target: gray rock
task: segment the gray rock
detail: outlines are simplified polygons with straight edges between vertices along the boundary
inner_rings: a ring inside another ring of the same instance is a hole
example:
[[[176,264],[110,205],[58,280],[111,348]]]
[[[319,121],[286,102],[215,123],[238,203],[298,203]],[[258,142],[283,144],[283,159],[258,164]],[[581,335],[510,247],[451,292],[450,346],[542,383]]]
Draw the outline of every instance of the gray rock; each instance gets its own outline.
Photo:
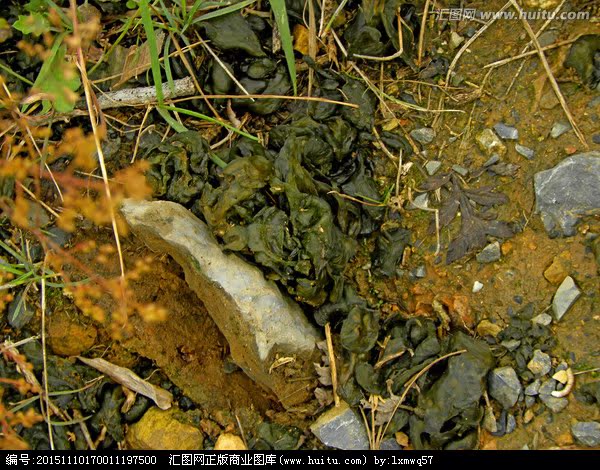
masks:
[[[380,445],[380,450],[396,451],[404,449],[397,442],[394,438],[388,438],[384,440],[383,440]]]
[[[550,136],[555,139],[572,129],[571,125],[569,123],[562,121],[558,122],[556,122],[553,126],[550,133]]]
[[[585,446],[592,447],[600,445],[600,423],[591,421],[587,422],[578,422],[572,425],[571,430],[573,436],[577,442]]]
[[[508,351],[512,351],[511,352],[515,350],[520,346],[521,342],[520,340],[512,339],[510,340],[505,340],[501,342],[501,346],[505,347]]]
[[[509,434],[513,432],[516,428],[516,420],[514,416],[515,415],[509,414],[507,415],[506,428],[506,434]]]
[[[526,387],[524,392],[526,396],[535,396],[539,394],[539,390],[541,386],[541,379],[537,378],[531,383]]]
[[[32,201],[28,201],[27,221],[28,227],[33,228],[40,228],[45,226],[49,224],[50,219],[46,211],[41,205],[36,202]]]
[[[488,155],[492,155],[494,153],[498,153],[500,156],[506,154],[506,146],[502,142],[500,138],[496,135],[492,129],[486,128],[481,133],[476,136],[476,140],[478,144],[482,151],[486,152]]]
[[[345,402],[341,402],[339,407],[334,407],[325,412],[312,424],[310,428],[313,433],[324,445],[335,448],[345,450],[369,450],[369,442],[363,421],[359,417],[356,412],[349,407]]]
[[[549,373],[552,367],[551,360],[550,356],[537,348],[534,352],[533,357],[526,366],[534,375],[543,376]]]
[[[413,200],[410,207],[413,209],[420,209],[427,208],[428,206],[429,201],[429,197],[428,193],[423,193],[416,195]]]
[[[600,152],[595,151],[576,155],[566,158],[554,168],[535,174],[534,181],[536,200],[536,212],[540,214],[546,230],[550,237],[563,236],[573,236],[576,232],[575,227],[581,216],[588,215],[600,214]]]
[[[468,169],[460,165],[455,164],[455,165],[452,166],[452,169],[459,174],[464,177],[468,175],[469,171]]]
[[[581,292],[571,277],[567,276],[563,281],[555,293],[552,304],[552,308],[555,319],[559,321],[580,296]]]
[[[415,278],[424,278],[426,275],[426,269],[425,265],[420,265],[415,269],[413,273]]]
[[[415,140],[422,144],[427,144],[431,143],[434,139],[436,135],[434,129],[426,127],[424,128],[415,129],[410,132],[411,137]]]
[[[431,176],[435,174],[440,168],[442,164],[442,162],[436,160],[432,160],[428,162],[425,166],[427,173]]]
[[[450,42],[449,40],[450,49],[453,50],[457,48],[464,40],[464,38],[454,31],[453,31],[450,36]]]
[[[501,250],[500,243],[496,241],[487,245],[481,252],[477,254],[476,258],[479,263],[489,263],[497,261],[501,258]]]
[[[517,144],[515,145],[515,150],[521,155],[530,160],[535,156],[535,152],[533,149]]]
[[[534,396],[526,396],[525,399],[525,404],[527,408],[530,408],[535,404],[536,400]]]
[[[556,413],[561,411],[568,406],[568,399],[564,397],[558,398],[551,395],[552,391],[554,391],[556,387],[557,381],[553,379],[548,379],[541,384],[539,392],[539,397],[546,407],[547,407],[552,411]]]
[[[519,134],[518,130],[514,127],[508,126],[503,123],[499,123],[493,126],[496,133],[501,139],[506,140],[516,140],[519,138]]]
[[[539,42],[541,47],[545,47],[553,43],[557,40],[558,35],[557,32],[553,31],[546,31],[541,34],[538,39]]]
[[[229,343],[233,360],[256,382],[275,393],[286,408],[305,400],[309,393],[298,393],[298,383],[292,383],[281,374],[270,373],[269,369],[276,356],[296,356],[299,370],[311,371],[312,356],[320,336],[316,329],[311,325],[298,305],[283,295],[275,284],[267,280],[259,269],[250,265],[234,254],[224,254],[207,226],[184,207],[173,202],[161,201],[153,202],[126,200],[120,209],[133,232],[153,250],[171,255],[184,269],[186,281],[198,296]]]
[[[483,166],[487,168],[488,167],[494,165],[500,161],[500,157],[499,155],[495,153],[485,162]]]
[[[488,374],[488,383],[490,396],[497,400],[505,409],[510,408],[515,405],[522,390],[521,384],[514,369],[511,367],[507,366],[494,369]]]
[[[600,134],[594,134],[592,137],[592,139],[593,143],[598,144],[600,144]]]
[[[549,326],[552,322],[552,316],[546,313],[542,313],[532,318],[531,322],[542,326]]]
[[[72,235],[71,233],[65,231],[58,227],[53,227],[48,230],[48,235],[50,240],[54,243],[64,248],[68,244],[71,239]]]

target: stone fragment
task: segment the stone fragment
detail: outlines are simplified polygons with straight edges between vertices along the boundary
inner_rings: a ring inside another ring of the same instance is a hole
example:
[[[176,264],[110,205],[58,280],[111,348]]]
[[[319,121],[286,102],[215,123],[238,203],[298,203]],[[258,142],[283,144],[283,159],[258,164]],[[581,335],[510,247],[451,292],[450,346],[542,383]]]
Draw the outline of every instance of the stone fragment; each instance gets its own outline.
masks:
[[[369,442],[363,421],[359,417],[357,413],[349,407],[347,403],[341,402],[339,407],[333,407],[320,415],[318,419],[311,425],[310,429],[321,442],[326,446],[344,450],[365,450],[369,449]]]
[[[581,292],[571,277],[567,276],[559,287],[554,296],[552,304],[552,308],[556,321],[560,321],[564,315],[580,296]]]
[[[500,260],[502,254],[501,251],[500,243],[497,241],[487,245],[476,257],[477,261],[483,264],[490,263]]]
[[[476,140],[481,150],[485,152],[489,155],[496,153],[501,156],[506,153],[506,146],[502,142],[500,138],[496,135],[492,129],[487,128],[477,135]]]
[[[230,433],[222,433],[218,438],[215,444],[214,450],[226,451],[224,450],[233,450],[237,451],[248,450],[242,439],[240,437]]]
[[[203,446],[203,435],[199,429],[194,426],[180,422],[176,419],[177,409],[166,410],[164,411],[152,406],[139,421],[129,427],[126,436],[126,442],[129,449],[136,450],[202,450]]]
[[[489,394],[495,399],[506,409],[510,408],[515,405],[522,390],[521,384],[515,371],[512,367],[507,366],[493,369],[488,376]]]

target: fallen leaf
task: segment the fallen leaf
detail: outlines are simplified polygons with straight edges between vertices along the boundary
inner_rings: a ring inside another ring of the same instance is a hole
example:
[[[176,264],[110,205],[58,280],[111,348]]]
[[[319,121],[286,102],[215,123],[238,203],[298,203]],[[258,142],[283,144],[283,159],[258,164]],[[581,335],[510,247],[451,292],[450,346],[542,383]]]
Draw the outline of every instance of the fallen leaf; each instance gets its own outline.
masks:
[[[113,88],[119,87],[130,79],[139,75],[147,70],[151,67],[151,62],[150,47],[148,41],[146,41],[140,46],[132,45],[128,50],[123,67],[120,78]],[[161,50],[164,40],[165,34],[162,30],[156,33],[156,41],[158,50]]]

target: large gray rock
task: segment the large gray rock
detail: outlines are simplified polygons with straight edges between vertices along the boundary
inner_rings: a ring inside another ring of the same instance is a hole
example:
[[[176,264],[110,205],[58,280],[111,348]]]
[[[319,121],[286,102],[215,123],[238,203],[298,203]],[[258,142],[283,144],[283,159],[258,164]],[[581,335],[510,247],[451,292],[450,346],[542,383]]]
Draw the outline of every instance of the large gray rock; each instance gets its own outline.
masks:
[[[187,282],[202,301],[229,344],[233,360],[256,382],[275,393],[285,407],[290,407],[308,398],[308,392],[289,380],[277,368],[270,373],[270,367],[277,356],[295,356],[299,375],[310,372],[316,342],[320,340],[318,332],[309,322],[298,305],[283,295],[274,283],[266,280],[259,269],[250,265],[236,255],[223,253],[207,226],[184,207],[173,202],[161,201],[154,202],[126,200],[120,209],[133,232],[153,250],[169,254],[183,267]]]
[[[536,212],[540,214],[546,230],[551,237],[564,236],[572,236],[576,232],[575,227],[580,218],[585,215],[600,214],[600,152],[595,151],[572,156],[565,159],[554,168],[535,174],[534,181],[536,201]]]
[[[578,422],[572,425],[571,429],[573,437],[581,444],[586,446],[593,447],[600,445],[600,423],[591,421],[589,422]]]
[[[567,276],[563,281],[557,290],[553,298],[552,309],[556,320],[559,321],[580,296],[581,292],[571,277]]]
[[[341,402],[338,407],[333,407],[324,413],[311,425],[310,429],[321,442],[327,446],[344,450],[369,450],[369,442],[364,423],[355,411],[351,409],[347,403]]]
[[[515,405],[522,391],[522,386],[515,371],[512,367],[507,366],[494,369],[489,373],[488,380],[489,392],[490,396],[497,400],[505,409],[508,409]]]

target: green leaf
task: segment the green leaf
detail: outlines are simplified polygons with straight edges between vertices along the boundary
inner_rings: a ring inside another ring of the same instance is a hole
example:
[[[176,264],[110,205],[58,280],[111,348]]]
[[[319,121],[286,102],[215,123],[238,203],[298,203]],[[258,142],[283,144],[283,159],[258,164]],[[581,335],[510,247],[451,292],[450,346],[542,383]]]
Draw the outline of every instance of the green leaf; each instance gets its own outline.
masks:
[[[60,113],[66,113],[72,111],[75,105],[75,101],[72,96],[78,89],[80,85],[80,78],[74,66],[65,60],[66,50],[66,45],[62,44],[63,35],[56,38],[56,40],[47,59],[44,62],[33,86],[36,89],[51,96],[51,100],[55,110]],[[43,112],[47,112],[50,107],[50,102],[46,101],[43,106]]]
[[[50,30],[50,24],[48,20],[45,15],[37,12],[27,16],[20,15],[17,21],[13,23],[13,28],[19,31],[25,35],[31,34],[38,36]]]
[[[281,41],[294,91],[295,96],[297,93],[296,70],[292,36],[291,36],[285,0],[270,0],[271,7],[273,11],[280,35]]]

